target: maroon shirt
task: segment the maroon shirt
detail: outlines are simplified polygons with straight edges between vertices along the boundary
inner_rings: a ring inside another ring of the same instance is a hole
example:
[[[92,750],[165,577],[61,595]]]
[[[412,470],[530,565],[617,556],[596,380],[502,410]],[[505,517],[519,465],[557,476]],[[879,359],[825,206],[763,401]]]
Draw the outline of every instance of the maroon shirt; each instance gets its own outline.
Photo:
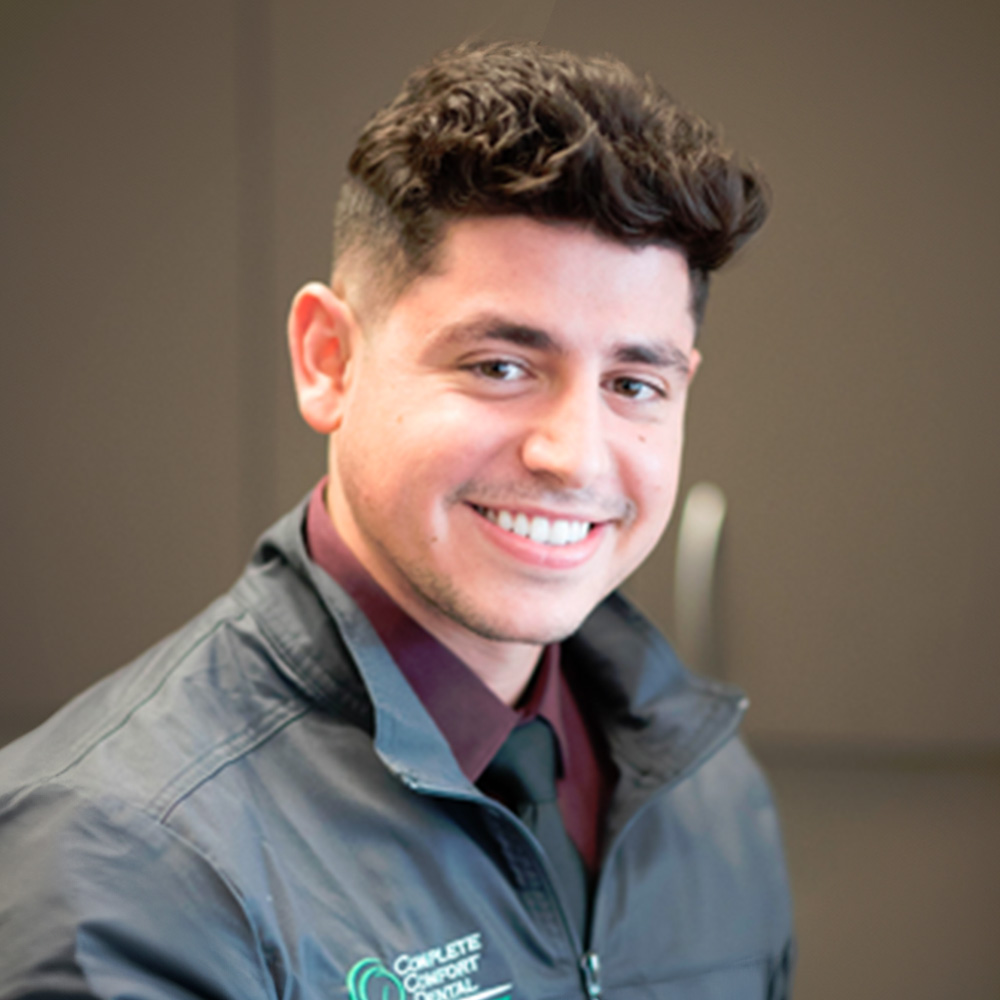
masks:
[[[514,727],[521,721],[541,715],[556,733],[563,768],[557,782],[558,802],[567,830],[592,875],[599,865],[603,820],[616,774],[602,739],[588,728],[561,669],[559,645],[546,646],[534,675],[516,708],[505,705],[468,666],[401,609],[372,578],[338,535],[325,509],[325,478],[316,487],[310,499],[305,532],[306,546],[314,562],[327,573],[355,600],[449,744],[464,775],[476,783]]]

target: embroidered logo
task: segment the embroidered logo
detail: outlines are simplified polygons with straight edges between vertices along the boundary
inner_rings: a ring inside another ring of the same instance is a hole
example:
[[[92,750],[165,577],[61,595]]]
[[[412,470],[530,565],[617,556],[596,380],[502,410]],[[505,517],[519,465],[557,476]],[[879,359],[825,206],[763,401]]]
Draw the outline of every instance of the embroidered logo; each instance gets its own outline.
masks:
[[[366,958],[355,964],[348,974],[346,983],[351,1000],[404,1000],[405,995],[401,981],[376,958]]]
[[[357,962],[349,971],[346,982],[350,1000],[511,1000],[512,982],[482,989],[478,982],[479,965],[483,949],[482,934],[477,932],[415,954],[405,953],[397,956],[388,968],[380,959],[369,957]]]

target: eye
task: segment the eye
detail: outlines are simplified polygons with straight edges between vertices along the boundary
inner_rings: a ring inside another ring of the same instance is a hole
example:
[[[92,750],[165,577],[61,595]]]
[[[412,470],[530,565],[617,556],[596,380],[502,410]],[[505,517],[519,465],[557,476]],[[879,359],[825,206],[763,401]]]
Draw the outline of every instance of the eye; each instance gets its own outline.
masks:
[[[524,366],[516,362],[506,359],[487,359],[463,366],[468,370],[484,378],[494,381],[508,382],[523,378],[526,374]]]
[[[636,401],[653,401],[659,399],[664,399],[668,397],[668,393],[665,387],[656,383],[630,376],[618,376],[608,381],[608,388],[617,395]]]

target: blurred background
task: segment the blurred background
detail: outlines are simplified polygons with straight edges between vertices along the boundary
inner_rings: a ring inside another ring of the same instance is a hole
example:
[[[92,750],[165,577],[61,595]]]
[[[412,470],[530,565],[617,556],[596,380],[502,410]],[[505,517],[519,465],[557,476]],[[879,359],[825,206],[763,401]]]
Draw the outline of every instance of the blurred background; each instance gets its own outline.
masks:
[[[779,0],[537,0],[528,4],[485,0],[171,0],[1,0],[0,5],[0,526],[0,744],[15,737],[92,681],[127,661],[223,591],[240,571],[256,536],[323,473],[324,445],[296,416],[284,346],[284,311],[299,284],[328,274],[331,210],[356,131],[418,62],[467,37],[526,37],[587,52],[609,51],[654,75],[765,168],[775,193],[774,216],[758,242],[715,283],[702,340],[705,362],[692,395],[685,486],[710,479],[729,501],[717,572],[712,670],[749,691],[748,739],[770,773],[783,815],[797,908],[801,955],[797,995],[805,1000],[996,1000],[1000,995],[1000,533],[1000,390],[1000,303],[992,282],[1000,255],[1000,186],[997,182],[1000,6],[972,1],[854,0],[821,5]],[[670,635],[674,632],[674,528],[628,590]]]

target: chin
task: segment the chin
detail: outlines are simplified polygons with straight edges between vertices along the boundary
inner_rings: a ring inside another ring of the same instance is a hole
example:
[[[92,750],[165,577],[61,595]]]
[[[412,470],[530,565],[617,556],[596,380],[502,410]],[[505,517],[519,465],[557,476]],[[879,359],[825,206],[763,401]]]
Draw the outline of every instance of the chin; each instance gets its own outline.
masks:
[[[540,646],[560,642],[575,633],[594,606],[588,603],[585,610],[565,610],[560,614],[554,614],[551,607],[547,607],[545,602],[533,601],[530,606],[521,609],[513,608],[502,614],[497,614],[495,609],[490,610],[452,605],[450,608],[440,607],[449,617],[480,637],[494,641]]]
[[[460,585],[458,577],[439,572],[431,572],[424,566],[407,574],[410,591],[417,600],[436,615],[441,615],[475,635],[488,640],[539,646],[561,641],[574,633],[608,591],[590,586],[573,588],[533,586],[528,581],[518,585],[505,580],[500,586],[497,581],[464,577]]]

